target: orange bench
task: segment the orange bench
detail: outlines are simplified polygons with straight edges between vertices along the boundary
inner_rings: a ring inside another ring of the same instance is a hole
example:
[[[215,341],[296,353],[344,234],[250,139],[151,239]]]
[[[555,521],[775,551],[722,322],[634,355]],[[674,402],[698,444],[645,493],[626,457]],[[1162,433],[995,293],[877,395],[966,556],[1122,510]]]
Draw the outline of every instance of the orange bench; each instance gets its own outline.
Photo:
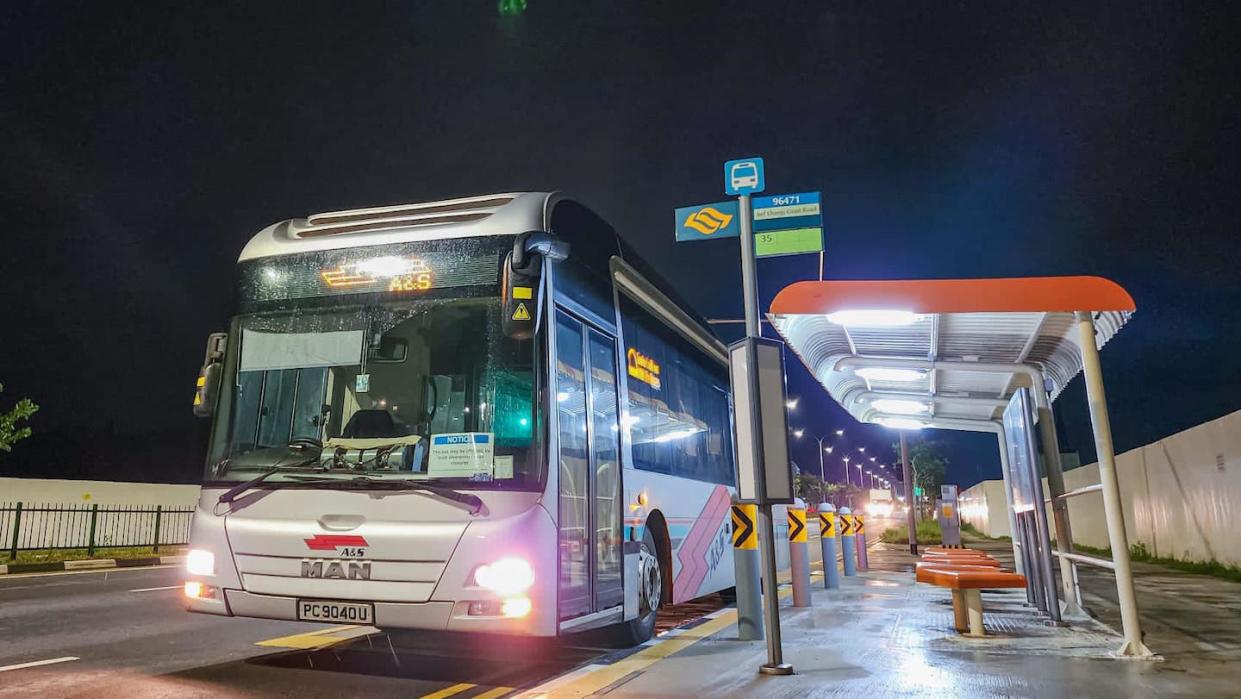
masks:
[[[956,563],[943,563],[926,562],[932,565],[919,564],[916,573],[917,581],[948,588],[952,591],[955,630],[974,637],[986,636],[983,621],[983,611],[980,591],[984,589],[1021,588],[1026,587],[1026,578],[1020,574],[1001,570],[995,567]]]
[[[1000,563],[993,561],[981,561],[959,562],[948,563],[933,561],[921,561],[916,564],[916,572],[918,576],[918,582],[931,582],[922,578],[924,574],[920,571],[937,568],[979,568],[989,570],[1001,570]]]
[[[995,560],[994,558],[986,554],[978,552],[949,553],[935,552],[928,552],[922,556],[922,560],[936,560],[940,561],[949,560],[963,560],[976,559]]]

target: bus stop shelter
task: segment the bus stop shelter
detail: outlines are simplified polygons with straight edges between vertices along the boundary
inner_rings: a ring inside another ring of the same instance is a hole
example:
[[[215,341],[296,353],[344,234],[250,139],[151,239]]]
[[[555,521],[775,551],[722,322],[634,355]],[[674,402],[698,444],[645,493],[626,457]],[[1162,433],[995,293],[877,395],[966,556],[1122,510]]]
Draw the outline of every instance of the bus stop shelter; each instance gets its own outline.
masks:
[[[992,279],[845,281],[808,281],[795,283],[780,291],[771,304],[768,320],[832,397],[857,420],[898,429],[943,429],[985,432],[997,435],[1016,561],[1022,565],[1010,477],[1010,454],[1001,417],[1013,394],[1025,387],[1032,393],[1053,515],[1066,616],[1081,610],[1076,565],[1094,565],[1115,571],[1125,641],[1117,655],[1143,658],[1152,654],[1142,643],[1098,351],[1125,325],[1135,308],[1133,298],[1118,284],[1095,276]],[[1100,484],[1065,493],[1052,404],[1078,372],[1084,372],[1100,475]],[[1077,495],[1102,491],[1112,556],[1111,560],[1074,553],[1066,499]],[[1042,568],[1043,585],[1052,592],[1051,617],[1060,620],[1050,557]],[[1044,551],[1048,528],[1043,524]],[[1040,571],[1026,571],[1028,579]]]

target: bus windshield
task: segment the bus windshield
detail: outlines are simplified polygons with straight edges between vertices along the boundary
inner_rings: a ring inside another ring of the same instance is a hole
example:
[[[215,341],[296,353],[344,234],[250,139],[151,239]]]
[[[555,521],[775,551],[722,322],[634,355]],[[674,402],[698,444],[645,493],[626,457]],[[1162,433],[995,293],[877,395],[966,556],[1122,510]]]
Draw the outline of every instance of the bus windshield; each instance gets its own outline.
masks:
[[[544,474],[530,450],[536,427],[534,342],[509,339],[500,331],[498,297],[473,297],[426,300],[390,299],[371,304],[248,314],[235,318],[206,477],[208,482],[240,482],[274,470],[266,484],[306,483],[306,473],[322,477],[428,480],[457,489],[539,489]]]

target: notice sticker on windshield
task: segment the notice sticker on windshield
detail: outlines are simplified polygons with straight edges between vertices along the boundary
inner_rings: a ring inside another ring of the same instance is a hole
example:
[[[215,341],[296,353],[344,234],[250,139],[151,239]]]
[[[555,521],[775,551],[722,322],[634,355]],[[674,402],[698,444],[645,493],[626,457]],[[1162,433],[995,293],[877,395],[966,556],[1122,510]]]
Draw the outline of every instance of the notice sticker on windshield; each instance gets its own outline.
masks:
[[[451,433],[432,435],[428,461],[428,476],[435,478],[475,478],[480,474],[492,475],[494,458],[494,439],[492,433]]]
[[[496,455],[494,458],[494,479],[509,479],[513,478],[513,465],[514,457],[511,455]]]
[[[368,393],[369,389],[370,379],[369,374],[357,374],[355,381],[355,393]]]

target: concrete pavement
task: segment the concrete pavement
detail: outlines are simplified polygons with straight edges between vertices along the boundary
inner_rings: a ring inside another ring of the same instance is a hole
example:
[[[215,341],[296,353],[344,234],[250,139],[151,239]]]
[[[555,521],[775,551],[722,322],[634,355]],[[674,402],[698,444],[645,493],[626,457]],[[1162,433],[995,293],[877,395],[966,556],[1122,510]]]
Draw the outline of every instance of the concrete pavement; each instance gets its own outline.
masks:
[[[1108,653],[1120,644],[1120,636],[1099,621],[1083,621],[1066,628],[1046,627],[1025,604],[1022,590],[984,593],[990,639],[969,639],[954,632],[948,591],[912,582],[913,558],[896,546],[884,546],[872,551],[871,572],[846,581],[841,590],[815,590],[814,607],[798,609],[785,605],[781,611],[786,658],[798,672],[790,677],[760,676],[756,670],[766,657],[763,643],[737,641],[729,609],[697,629],[683,631],[685,638],[672,654],[650,649],[647,658],[636,656],[609,674],[588,675],[537,688],[529,696],[548,689],[553,696],[664,697],[808,697],[846,695],[943,697],[948,696],[1235,696],[1241,683],[1241,663],[1224,663],[1200,656],[1175,656],[1164,662],[1113,659]]]

